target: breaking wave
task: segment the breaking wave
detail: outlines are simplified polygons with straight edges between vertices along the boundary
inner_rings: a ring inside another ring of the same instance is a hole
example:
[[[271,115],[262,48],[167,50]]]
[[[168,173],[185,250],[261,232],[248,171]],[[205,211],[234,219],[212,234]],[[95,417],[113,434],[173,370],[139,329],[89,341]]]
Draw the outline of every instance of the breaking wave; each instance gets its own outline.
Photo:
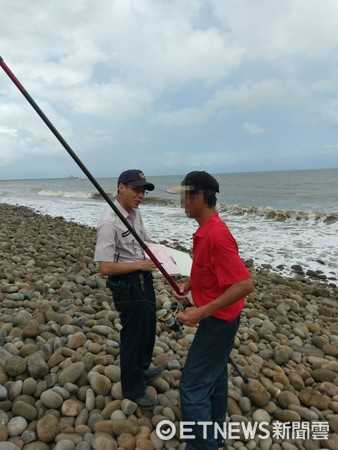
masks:
[[[230,205],[220,204],[217,208],[221,214],[229,214],[233,216],[246,216],[259,217],[278,222],[297,221],[316,223],[321,223],[328,225],[338,223],[338,213],[327,213],[311,211],[281,210],[269,207],[262,207],[242,205]],[[100,193],[96,191],[92,192],[86,191],[71,191],[49,190],[41,190],[37,193],[42,196],[50,197],[69,198],[74,198],[86,200],[95,200],[104,201]],[[181,202],[176,199],[172,199],[150,196],[144,198],[143,203],[149,206],[156,206],[179,207]],[[116,196],[116,192],[106,193],[112,200]]]
[[[99,192],[77,191],[64,191],[44,190],[39,190],[38,195],[51,197],[70,198],[90,199],[95,200],[99,200],[103,198]],[[115,194],[111,193],[106,193],[112,198],[113,198]]]
[[[263,217],[267,219],[282,222],[291,221],[289,220],[300,221],[321,222],[327,225],[333,224],[338,222],[338,214],[334,213],[309,212],[290,210],[283,210],[266,207],[261,207],[238,205],[220,205],[218,209],[220,213],[228,213],[235,216],[250,216],[248,215]]]

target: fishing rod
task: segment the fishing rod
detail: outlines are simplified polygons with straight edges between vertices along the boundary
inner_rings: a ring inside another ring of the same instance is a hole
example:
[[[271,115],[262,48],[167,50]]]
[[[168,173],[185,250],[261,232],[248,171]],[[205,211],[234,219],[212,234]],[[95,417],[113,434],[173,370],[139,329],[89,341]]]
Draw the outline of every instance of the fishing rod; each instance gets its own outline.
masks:
[[[2,57],[0,55],[0,64],[2,68],[11,80],[20,91],[33,108],[73,159],[111,208],[126,227],[149,257],[178,294],[181,294],[179,287],[176,283],[146,244],[141,238],[112,201],[108,195],[87,168],[74,152],[70,146],[59,132],[41,109],[13,73],[5,63]]]
[[[58,140],[90,181],[126,227],[149,257],[160,271],[176,292],[177,294],[181,295],[181,291],[176,283],[146,244],[136,232],[129,222],[125,218],[101,186],[83,163],[78,157],[66,141],[27,91],[6,64],[0,55],[0,65],[4,71],[30,104]],[[237,373],[247,382],[243,377],[244,375],[230,356],[229,358],[229,362]]]

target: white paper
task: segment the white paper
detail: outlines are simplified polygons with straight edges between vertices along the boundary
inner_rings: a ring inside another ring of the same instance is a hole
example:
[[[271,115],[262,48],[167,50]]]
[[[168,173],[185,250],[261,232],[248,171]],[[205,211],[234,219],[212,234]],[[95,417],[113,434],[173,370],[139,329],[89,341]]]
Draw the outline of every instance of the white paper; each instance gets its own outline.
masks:
[[[157,259],[162,265],[165,270],[169,275],[173,277],[182,276],[189,276],[192,264],[192,260],[189,254],[166,246],[162,244],[149,243],[147,245],[151,251]],[[153,272],[154,277],[160,277],[164,275],[159,271],[155,271],[157,272]]]

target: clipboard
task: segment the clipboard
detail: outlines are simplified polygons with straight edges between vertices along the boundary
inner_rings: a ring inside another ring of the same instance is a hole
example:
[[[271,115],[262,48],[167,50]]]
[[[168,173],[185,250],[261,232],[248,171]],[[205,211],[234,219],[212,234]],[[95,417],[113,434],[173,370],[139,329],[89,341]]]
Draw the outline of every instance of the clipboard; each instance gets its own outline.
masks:
[[[149,243],[148,246],[151,251],[162,265],[168,274],[173,277],[190,276],[190,274],[192,263],[192,259],[188,253],[180,251],[164,245],[160,244]],[[159,271],[154,271],[153,274],[154,278],[163,277],[163,274]]]

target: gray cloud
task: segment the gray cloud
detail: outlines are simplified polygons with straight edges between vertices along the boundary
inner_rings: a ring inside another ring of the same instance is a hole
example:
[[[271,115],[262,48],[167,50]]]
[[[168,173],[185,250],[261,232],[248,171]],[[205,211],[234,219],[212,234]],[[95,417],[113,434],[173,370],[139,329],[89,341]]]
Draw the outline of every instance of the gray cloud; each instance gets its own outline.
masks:
[[[303,168],[306,153],[306,168],[338,166],[336,130],[338,122],[337,66],[338,35],[336,31],[338,4],[335,0],[312,0],[262,0],[255,2],[240,0],[198,0],[143,0],[99,0],[95,2],[84,0],[49,2],[38,0],[33,2],[1,0],[2,57],[14,73],[72,147],[98,175],[113,176],[129,165],[130,157],[137,161],[141,154],[148,174],[181,173],[192,167],[206,168],[212,171],[264,170],[272,148],[278,144],[278,158],[272,158],[268,169]],[[0,70],[0,178],[50,176],[69,176],[69,169],[63,149],[4,73]]]

